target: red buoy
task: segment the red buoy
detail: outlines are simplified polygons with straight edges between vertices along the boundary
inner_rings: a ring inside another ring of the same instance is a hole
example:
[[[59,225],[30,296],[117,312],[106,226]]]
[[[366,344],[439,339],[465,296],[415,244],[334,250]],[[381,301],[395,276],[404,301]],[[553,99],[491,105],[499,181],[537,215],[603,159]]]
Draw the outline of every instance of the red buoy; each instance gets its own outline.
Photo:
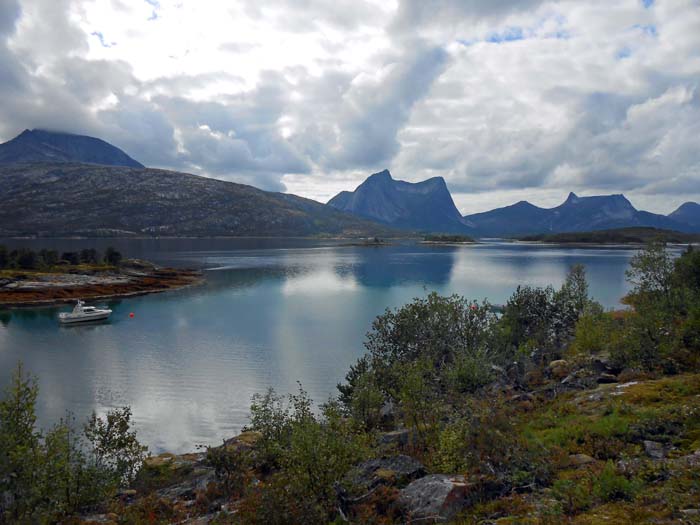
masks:
[[[130,318],[134,318],[134,314],[132,311],[129,315]]]

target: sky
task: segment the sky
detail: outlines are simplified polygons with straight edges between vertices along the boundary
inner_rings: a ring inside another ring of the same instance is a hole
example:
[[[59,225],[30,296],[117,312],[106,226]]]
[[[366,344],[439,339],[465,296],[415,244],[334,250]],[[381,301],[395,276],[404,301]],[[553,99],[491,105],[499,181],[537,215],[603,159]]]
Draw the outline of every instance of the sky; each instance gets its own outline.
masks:
[[[324,202],[341,190],[352,190],[372,173],[388,168],[396,179],[412,181],[444,176],[460,211],[467,214],[526,200],[541,206],[556,206],[572,191],[580,195],[623,193],[639,208],[666,214],[687,200],[700,201],[700,0],[173,0],[0,0],[0,141],[9,140],[26,128],[42,128],[97,136],[114,144],[147,166],[183,171],[301,195]]]

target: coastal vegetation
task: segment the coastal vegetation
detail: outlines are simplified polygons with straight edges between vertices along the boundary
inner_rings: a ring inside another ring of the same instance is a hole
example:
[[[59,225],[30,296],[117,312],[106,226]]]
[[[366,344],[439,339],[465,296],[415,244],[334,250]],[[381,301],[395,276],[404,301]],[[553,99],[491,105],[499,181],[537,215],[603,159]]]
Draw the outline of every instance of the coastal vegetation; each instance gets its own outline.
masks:
[[[618,244],[637,244],[642,245],[652,242],[662,242],[672,244],[687,244],[700,242],[700,235],[650,227],[632,227],[591,231],[532,235],[518,238],[522,241],[553,243]]]
[[[113,481],[100,506],[92,501],[66,508],[64,516],[82,508],[81,521],[95,523],[396,523],[427,522],[520,524],[667,523],[692,522],[700,513],[700,254],[691,248],[675,259],[661,244],[655,242],[634,256],[626,276],[632,286],[623,311],[606,311],[589,297],[584,268],[573,266],[561,288],[518,287],[498,315],[488,303],[433,293],[375,318],[365,342],[366,353],[350,368],[335,397],[316,407],[301,385],[295,394],[284,396],[271,391],[253,397],[250,426],[240,435],[198,454],[167,455],[146,458],[133,479],[119,478],[130,488],[117,493]],[[19,435],[36,433],[32,414]],[[30,489],[42,493],[41,475],[35,475]],[[0,436],[17,432],[1,419]],[[1,406],[16,406],[11,390]],[[8,479],[9,470],[1,470],[0,479]]]
[[[56,250],[46,248],[37,251],[26,248],[8,250],[4,245],[0,245],[0,270],[45,271],[64,271],[73,270],[77,267],[89,268],[118,267],[122,259],[122,254],[111,246],[106,248],[103,254],[93,248],[87,248],[77,251],[60,253]]]
[[[424,236],[423,241],[429,243],[445,243],[449,244],[454,243],[471,243],[475,242],[473,238],[465,235],[432,234]]]

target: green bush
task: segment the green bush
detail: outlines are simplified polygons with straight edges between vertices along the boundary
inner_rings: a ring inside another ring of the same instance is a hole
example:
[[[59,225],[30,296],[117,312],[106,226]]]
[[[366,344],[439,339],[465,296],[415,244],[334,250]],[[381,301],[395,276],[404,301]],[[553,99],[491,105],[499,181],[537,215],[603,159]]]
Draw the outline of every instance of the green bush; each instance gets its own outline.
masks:
[[[641,487],[640,483],[635,480],[629,480],[624,476],[617,473],[614,463],[609,460],[600,474],[592,479],[592,490],[594,495],[603,503],[619,500],[633,500]]]
[[[224,442],[224,445],[217,447],[208,447],[206,455],[207,461],[215,470],[215,475],[222,485],[224,491],[228,496],[244,494],[245,487],[250,478],[249,471],[252,464],[252,460],[248,451],[237,448],[228,447]]]
[[[38,391],[36,380],[25,374],[20,364],[15,372],[11,383],[0,403],[0,495],[0,522],[23,523],[53,523],[88,506],[101,502],[123,483],[128,483],[143,459],[145,451],[129,428],[131,411],[127,408],[108,412],[106,419],[93,417],[81,433],[69,419],[62,420],[45,434],[36,429],[35,407]]]
[[[564,479],[553,482],[552,490],[554,495],[562,504],[564,512],[568,515],[574,515],[589,508],[593,502],[590,484],[585,480],[579,480]]]
[[[353,465],[367,457],[370,437],[357,430],[351,422],[344,418],[340,406],[334,402],[330,402],[322,407],[320,416],[314,415],[308,394],[301,387],[298,394],[288,396],[287,401],[270,390],[263,396],[255,396],[252,408],[252,429],[262,434],[254,446],[254,453],[259,466],[272,473],[268,482],[262,484],[248,496],[243,508],[250,512],[249,523],[291,523],[300,520],[309,523],[326,523],[332,520],[335,512],[336,496],[334,484],[340,480]]]

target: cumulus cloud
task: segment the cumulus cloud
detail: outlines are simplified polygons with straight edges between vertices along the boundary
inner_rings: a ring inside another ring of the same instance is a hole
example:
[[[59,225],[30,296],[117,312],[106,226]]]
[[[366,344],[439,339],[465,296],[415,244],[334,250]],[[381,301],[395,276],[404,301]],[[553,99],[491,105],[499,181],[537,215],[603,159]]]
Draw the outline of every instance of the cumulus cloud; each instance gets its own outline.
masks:
[[[554,205],[570,191],[586,194],[625,191],[635,204],[666,213],[685,200],[700,198],[700,152],[694,142],[700,134],[700,7],[696,0],[641,1],[509,0],[277,0],[271,1],[162,0],[158,2],[111,0],[10,0],[0,3],[0,139],[6,140],[30,126],[97,135],[116,144],[147,165],[192,172],[325,200],[341,189],[352,189],[370,173],[388,167],[399,179],[416,180],[443,175],[463,212],[473,212],[527,198],[538,204]]]

